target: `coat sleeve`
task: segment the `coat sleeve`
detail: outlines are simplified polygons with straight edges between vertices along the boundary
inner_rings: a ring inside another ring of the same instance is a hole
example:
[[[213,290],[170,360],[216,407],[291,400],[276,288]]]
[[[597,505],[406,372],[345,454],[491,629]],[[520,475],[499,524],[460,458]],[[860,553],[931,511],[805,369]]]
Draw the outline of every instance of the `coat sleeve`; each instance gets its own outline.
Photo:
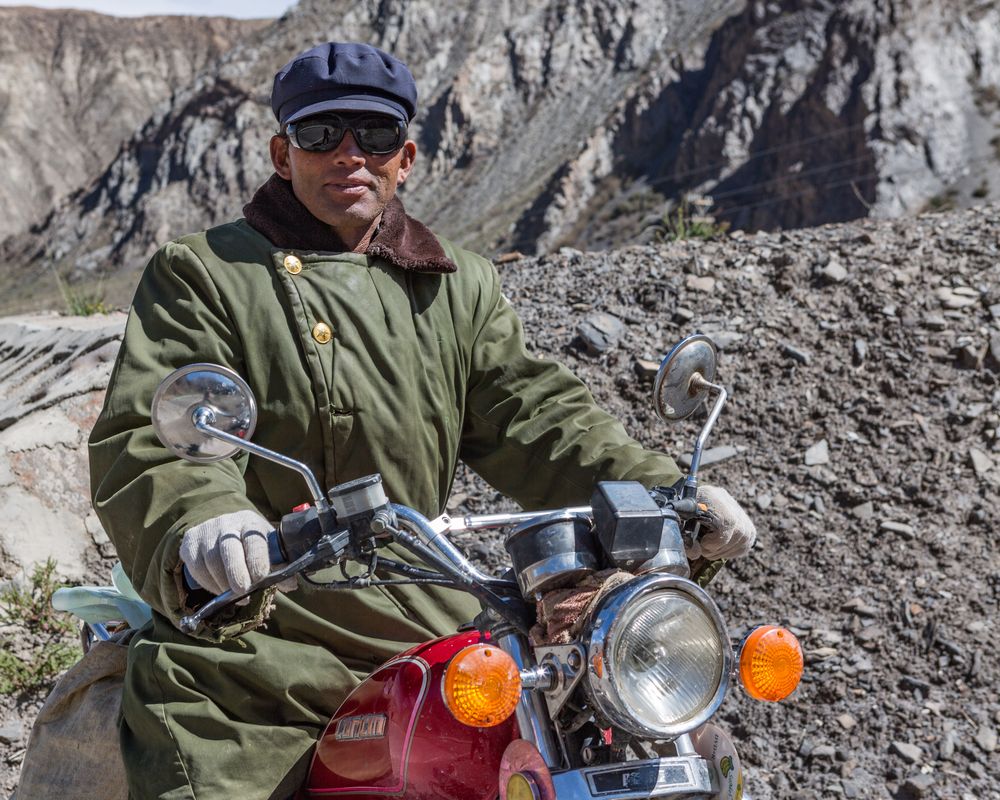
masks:
[[[181,616],[191,612],[180,577],[179,545],[184,532],[191,526],[228,512],[255,508],[247,498],[245,484],[246,454],[202,465],[178,459],[161,444],[150,425],[150,404],[159,382],[176,368],[195,362],[218,363],[243,373],[241,344],[229,321],[225,305],[200,259],[185,245],[171,242],[154,255],[140,280],[101,413],[89,439],[92,501],[95,509],[138,593],[158,612],[177,624]],[[218,641],[260,624],[269,594],[265,593],[227,616],[225,612],[195,634]]]
[[[521,323],[501,291],[496,270],[490,265],[491,285],[483,319],[472,349],[461,457],[493,486],[529,509],[587,503],[597,480],[636,480],[647,486],[672,484],[682,475],[671,457],[645,449],[628,435],[620,422],[598,407],[585,385],[564,366],[555,361],[532,357],[526,351]]]

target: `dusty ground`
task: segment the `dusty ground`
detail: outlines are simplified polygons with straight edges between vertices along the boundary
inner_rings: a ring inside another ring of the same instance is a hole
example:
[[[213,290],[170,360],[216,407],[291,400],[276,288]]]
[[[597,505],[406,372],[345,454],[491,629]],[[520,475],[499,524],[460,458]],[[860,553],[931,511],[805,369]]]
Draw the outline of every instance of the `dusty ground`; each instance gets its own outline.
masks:
[[[808,658],[805,681],[790,701],[775,707],[756,704],[735,690],[722,708],[721,720],[736,735],[755,800],[771,798],[931,798],[973,800],[1000,798],[998,658],[993,642],[1000,599],[1000,438],[1000,209],[992,208],[885,223],[870,223],[586,254],[565,250],[553,256],[514,261],[501,267],[506,293],[523,317],[532,351],[564,360],[590,385],[598,399],[647,445],[678,454],[689,452],[701,417],[667,428],[650,410],[651,379],[638,361],[656,361],[675,340],[697,330],[711,334],[722,348],[719,377],[733,393],[709,446],[731,446],[733,455],[704,469],[703,479],[727,486],[752,511],[761,535],[755,553],[725,571],[713,588],[736,634],[759,621],[786,622],[800,635]],[[4,789],[13,789],[19,755],[39,698],[7,699],[1,721],[23,729],[2,748]],[[461,472],[453,496],[453,508],[480,512],[501,503],[493,491]],[[588,319],[608,327],[613,344],[602,354],[588,356],[577,330]],[[487,563],[498,563],[496,541],[465,539]],[[594,314],[613,314],[615,321],[593,319]]]

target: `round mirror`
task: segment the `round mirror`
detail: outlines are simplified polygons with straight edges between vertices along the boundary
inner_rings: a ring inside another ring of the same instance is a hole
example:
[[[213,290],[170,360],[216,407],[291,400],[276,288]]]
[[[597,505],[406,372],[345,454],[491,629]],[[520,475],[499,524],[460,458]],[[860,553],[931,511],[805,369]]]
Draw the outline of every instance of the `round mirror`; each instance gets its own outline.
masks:
[[[664,358],[658,370],[654,385],[654,402],[658,415],[665,420],[682,420],[691,415],[705,400],[709,390],[703,386],[692,386],[692,378],[697,374],[709,383],[714,382],[717,362],[716,347],[708,337],[702,334],[696,334],[681,340]]]
[[[213,427],[246,440],[250,438],[256,425],[257,413],[255,400],[247,382],[233,370],[219,365],[200,363],[183,367],[168,375],[159,385],[152,400],[151,415],[153,428],[161,443],[179,457],[196,462],[211,462],[225,459],[237,452],[238,448],[203,433],[194,426],[193,415],[198,407],[207,407],[214,415]]]

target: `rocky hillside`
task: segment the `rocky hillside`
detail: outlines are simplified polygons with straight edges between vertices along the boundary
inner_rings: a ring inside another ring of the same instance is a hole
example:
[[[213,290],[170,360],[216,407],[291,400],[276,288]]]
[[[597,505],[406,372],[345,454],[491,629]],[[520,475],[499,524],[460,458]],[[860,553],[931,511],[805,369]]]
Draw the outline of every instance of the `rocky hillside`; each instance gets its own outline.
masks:
[[[422,152],[405,196],[409,209],[448,236],[485,251],[543,252],[564,244],[593,247],[649,241],[662,226],[663,214],[683,196],[698,195],[717,218],[738,228],[775,229],[969,203],[1000,196],[1000,7],[984,0],[884,0],[880,2],[640,0],[625,4],[613,0],[472,2],[305,0],[258,36],[242,41],[140,125],[107,170],[31,232],[0,245],[7,304],[29,301],[33,287],[22,276],[38,264],[53,265],[82,281],[123,270],[131,276],[163,239],[233,217],[270,170],[264,143],[274,127],[267,101],[274,70],[306,44],[331,38],[366,40],[404,56],[417,76],[422,106],[414,131]]]
[[[138,269],[158,240],[236,216],[256,186],[271,172],[265,143],[275,127],[268,101],[274,71],[308,43],[328,39],[363,40],[404,55],[418,79],[421,110],[414,133],[420,144],[420,187],[405,197],[412,210],[445,233],[472,244],[508,238],[510,227],[544,189],[546,180],[576,155],[596,124],[606,118],[640,70],[688,42],[704,40],[714,26],[738,5],[734,1],[713,11],[693,0],[669,4],[646,2],[628,12],[613,0],[588,0],[573,4],[519,0],[500,4],[416,2],[356,3],[345,0],[303,0],[256,41],[239,45],[142,125],[102,177],[57,213],[37,232],[8,241],[2,248],[8,258],[49,262],[80,278],[111,268]],[[15,284],[17,269],[3,277]]]
[[[174,92],[191,83],[200,70],[265,24],[260,21],[170,16],[138,18],[113,17],[87,12],[16,7],[0,9],[0,157],[4,164],[5,179],[0,186],[0,206],[6,210],[0,220],[0,239],[45,221],[51,210],[71,193],[90,183],[107,168],[123,144],[163,101],[169,100]]]
[[[592,200],[585,209],[566,214],[545,212],[546,224],[523,228],[526,235],[542,234],[546,241],[576,237],[591,245],[623,243],[638,224],[647,225],[661,216],[663,200],[688,195],[705,198],[704,209],[731,226],[750,230],[786,228],[872,216],[893,217],[931,207],[965,206],[1000,196],[1000,9],[995,2],[953,2],[949,0],[885,0],[881,2],[752,2],[718,29],[702,58],[684,64],[677,79],[650,85],[625,111],[611,149],[614,159],[598,174],[569,180],[570,195]],[[566,194],[566,184],[559,184],[554,195]]]
[[[720,720],[736,737],[754,800],[834,797],[891,800],[997,800],[1000,658],[993,642],[1000,604],[1000,211],[995,204],[971,211],[771,233],[585,253],[571,248],[502,265],[505,292],[523,318],[531,351],[564,360],[585,379],[599,401],[646,444],[681,456],[689,451],[701,422],[696,418],[667,428],[654,417],[649,396],[657,360],[672,343],[697,329],[710,335],[721,349],[719,377],[732,392],[703,461],[703,480],[727,486],[751,512],[759,529],[759,545],[747,559],[726,568],[712,588],[735,634],[762,620],[790,624],[803,641],[808,667],[804,683],[789,702],[769,708],[734,692],[723,707]],[[122,318],[96,318],[84,328],[50,318],[0,321],[0,435],[0,508],[20,508],[23,528],[51,530],[68,516],[66,543],[48,542],[57,558],[83,547],[91,580],[105,579],[114,550],[87,514],[81,444],[96,412]],[[7,791],[16,783],[16,765],[40,697],[7,697],[0,711],[0,749]],[[449,507],[466,513],[496,508],[503,500],[468,473],[460,472]],[[2,577],[12,579],[46,552],[9,532],[3,539]],[[458,543],[495,570],[502,563],[499,542],[479,534],[458,537]]]

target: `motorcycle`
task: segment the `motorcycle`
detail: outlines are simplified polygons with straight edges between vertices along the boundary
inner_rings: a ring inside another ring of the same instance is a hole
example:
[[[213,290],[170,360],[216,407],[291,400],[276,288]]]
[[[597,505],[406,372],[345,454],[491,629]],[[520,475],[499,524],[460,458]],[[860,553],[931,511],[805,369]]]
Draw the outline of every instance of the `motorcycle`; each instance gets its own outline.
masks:
[[[365,800],[380,798],[490,800],[559,800],[656,798],[737,800],[746,796],[738,753],[727,733],[710,721],[736,678],[756,700],[778,701],[792,694],[802,674],[802,650],[791,631],[772,625],[758,626],[734,647],[721,614],[705,587],[724,562],[688,561],[684,551],[707,518],[696,497],[701,453],[729,395],[715,380],[717,357],[712,340],[698,334],[679,342],[662,361],[653,386],[657,414],[664,420],[684,420],[714,395],[714,403],[695,444],[689,474],[674,486],[647,488],[630,481],[600,482],[588,506],[543,511],[429,519],[388,499],[377,473],[324,490],[307,465],[251,443],[257,412],[251,388],[232,369],[197,363],[175,371],[160,384],[152,403],[152,423],[162,443],[180,457],[197,462],[221,460],[243,450],[299,472],[313,500],[284,516],[269,542],[273,571],[243,593],[227,592],[208,601],[180,624],[187,632],[248,595],[300,575],[354,562],[364,571],[327,584],[331,589],[363,590],[391,572],[406,582],[448,585],[476,596],[484,611],[454,635],[417,645],[381,665],[346,698],[319,738],[300,800],[341,797]],[[500,578],[481,572],[450,540],[449,533],[509,528],[505,541],[512,568]],[[576,600],[578,617],[557,640],[538,636],[538,611],[555,592]],[[379,550],[390,541],[405,546],[424,566],[394,561]],[[90,619],[88,636],[107,638],[108,627]]]

